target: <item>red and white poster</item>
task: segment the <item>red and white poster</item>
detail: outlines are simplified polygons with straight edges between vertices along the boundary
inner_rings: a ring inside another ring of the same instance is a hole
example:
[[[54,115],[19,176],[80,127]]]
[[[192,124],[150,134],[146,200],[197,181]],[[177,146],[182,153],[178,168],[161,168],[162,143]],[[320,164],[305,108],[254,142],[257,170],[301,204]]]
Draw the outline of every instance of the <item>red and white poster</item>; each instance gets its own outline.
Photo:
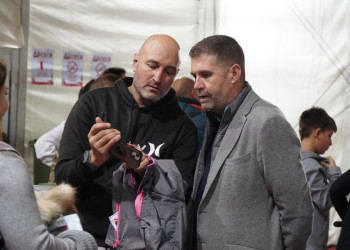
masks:
[[[46,49],[33,49],[32,60],[32,79],[31,83],[33,84],[48,85],[53,85],[53,60],[54,50]]]
[[[99,77],[104,71],[110,67],[111,67],[111,62],[112,56],[113,55],[109,54],[96,53],[92,55],[91,68],[91,75],[92,79],[95,79]]]
[[[84,53],[82,52],[65,51],[63,54],[62,69],[62,84],[65,86],[82,86],[83,84],[83,73],[84,57]]]

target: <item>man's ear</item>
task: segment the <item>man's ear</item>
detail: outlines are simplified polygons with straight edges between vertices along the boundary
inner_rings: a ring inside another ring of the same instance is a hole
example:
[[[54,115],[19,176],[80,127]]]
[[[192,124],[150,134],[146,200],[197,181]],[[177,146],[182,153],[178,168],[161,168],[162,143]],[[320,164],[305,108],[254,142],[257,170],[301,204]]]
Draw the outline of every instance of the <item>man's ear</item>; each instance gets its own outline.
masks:
[[[237,64],[235,64],[231,66],[229,70],[230,72],[232,77],[231,78],[232,82],[236,82],[240,79],[242,70],[241,71],[241,67]]]
[[[136,52],[134,55],[134,57],[132,65],[133,72],[137,71],[136,70],[137,64],[139,60],[139,56]]]

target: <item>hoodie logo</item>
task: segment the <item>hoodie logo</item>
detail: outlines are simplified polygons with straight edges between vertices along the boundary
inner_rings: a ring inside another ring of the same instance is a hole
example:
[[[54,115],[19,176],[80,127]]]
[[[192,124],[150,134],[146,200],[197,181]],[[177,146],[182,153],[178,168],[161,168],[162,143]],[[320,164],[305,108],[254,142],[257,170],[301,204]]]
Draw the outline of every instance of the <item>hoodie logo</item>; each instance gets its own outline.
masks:
[[[165,144],[163,143],[161,144],[156,147],[154,144],[149,142],[148,144],[149,146],[149,151],[148,153],[144,152],[150,156],[154,155],[153,154],[158,157],[160,157],[160,151],[161,147]],[[144,151],[147,146],[148,145],[144,145],[144,146],[140,148]]]

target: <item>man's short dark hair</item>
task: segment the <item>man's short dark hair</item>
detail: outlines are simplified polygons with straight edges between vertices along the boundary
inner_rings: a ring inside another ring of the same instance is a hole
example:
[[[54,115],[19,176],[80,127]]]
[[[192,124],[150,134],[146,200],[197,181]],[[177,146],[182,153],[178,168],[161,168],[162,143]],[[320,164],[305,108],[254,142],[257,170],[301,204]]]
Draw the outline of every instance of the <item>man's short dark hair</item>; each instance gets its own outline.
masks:
[[[90,90],[92,90],[100,88],[109,87],[115,86],[115,82],[120,79],[122,78],[114,74],[107,73],[103,73],[96,79],[94,81],[90,87],[89,91]]]
[[[304,111],[301,115],[299,119],[299,130],[300,138],[303,139],[309,137],[312,133],[312,132],[318,128],[322,128],[322,131],[330,130],[334,132],[338,131],[337,130],[337,127],[335,122],[332,117],[329,116],[324,109],[317,107],[313,107],[309,109]]]
[[[124,68],[118,67],[112,67],[107,69],[102,73],[105,74],[113,74],[119,76],[121,78],[126,74],[126,70]]]
[[[191,59],[196,58],[202,55],[216,55],[217,62],[222,64],[231,66],[234,64],[238,64],[241,68],[242,72],[241,75],[243,80],[245,80],[245,64],[244,53],[241,47],[237,41],[233,38],[225,35],[214,35],[205,38],[194,45],[191,49],[189,53]]]
[[[92,79],[88,81],[85,85],[81,87],[79,92],[78,94],[78,98],[79,98],[84,94],[89,91],[95,79]]]

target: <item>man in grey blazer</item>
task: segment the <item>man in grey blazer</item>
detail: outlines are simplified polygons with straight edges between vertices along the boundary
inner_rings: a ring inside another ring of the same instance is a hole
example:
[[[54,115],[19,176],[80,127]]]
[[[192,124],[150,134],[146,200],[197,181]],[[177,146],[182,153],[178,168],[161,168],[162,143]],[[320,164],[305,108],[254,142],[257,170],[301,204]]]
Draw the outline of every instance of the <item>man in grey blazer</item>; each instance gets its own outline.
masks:
[[[201,104],[207,115],[207,124],[204,139],[197,164],[190,207],[194,213],[188,215],[193,218],[192,227],[194,246],[188,245],[190,249],[236,249],[243,250],[254,249],[277,250],[281,249],[298,250],[304,249],[312,226],[313,209],[309,190],[300,160],[300,143],[294,131],[280,110],[275,106],[260,98],[245,79],[244,54],[239,44],[231,36],[215,35],[206,38],[194,45],[189,53],[191,58],[191,73],[195,78],[195,85]]]

